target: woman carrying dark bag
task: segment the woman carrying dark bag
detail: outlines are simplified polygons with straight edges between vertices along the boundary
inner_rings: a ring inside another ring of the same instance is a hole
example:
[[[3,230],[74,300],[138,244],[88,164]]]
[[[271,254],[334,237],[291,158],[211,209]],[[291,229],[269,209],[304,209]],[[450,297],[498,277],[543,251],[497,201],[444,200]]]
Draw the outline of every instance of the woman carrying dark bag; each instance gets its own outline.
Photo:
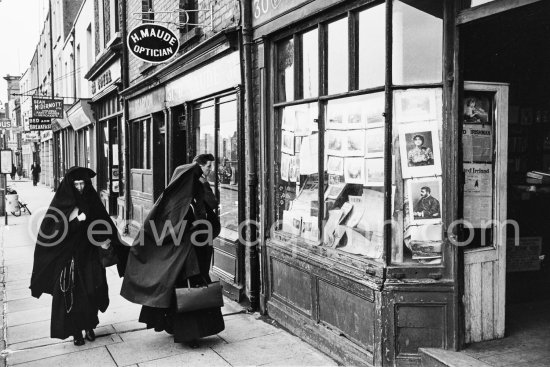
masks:
[[[174,343],[188,343],[192,348],[198,348],[198,339],[219,333],[225,328],[221,310],[221,304],[212,307],[183,312],[178,312],[176,289],[202,287],[213,287],[209,274],[213,250],[212,241],[219,234],[221,226],[215,211],[218,205],[215,197],[206,180],[215,158],[210,154],[201,154],[195,158],[194,163],[177,167],[170,183],[159,198],[145,220],[131,249],[121,292],[122,296],[132,302],[143,305],[139,320],[156,331],[165,331],[174,335]],[[217,296],[221,301],[221,288]]]

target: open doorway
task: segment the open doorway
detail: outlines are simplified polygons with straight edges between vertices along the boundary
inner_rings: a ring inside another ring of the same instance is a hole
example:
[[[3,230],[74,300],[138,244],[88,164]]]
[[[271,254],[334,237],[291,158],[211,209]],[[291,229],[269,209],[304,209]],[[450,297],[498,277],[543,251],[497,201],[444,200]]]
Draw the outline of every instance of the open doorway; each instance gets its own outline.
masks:
[[[460,26],[463,80],[470,81],[508,83],[508,118],[507,155],[495,159],[507,159],[506,207],[508,220],[516,221],[520,232],[519,246],[514,245],[514,226],[507,226],[506,267],[506,338],[520,341],[515,346],[522,347],[526,338],[550,338],[550,4],[546,0],[511,10],[465,24]]]

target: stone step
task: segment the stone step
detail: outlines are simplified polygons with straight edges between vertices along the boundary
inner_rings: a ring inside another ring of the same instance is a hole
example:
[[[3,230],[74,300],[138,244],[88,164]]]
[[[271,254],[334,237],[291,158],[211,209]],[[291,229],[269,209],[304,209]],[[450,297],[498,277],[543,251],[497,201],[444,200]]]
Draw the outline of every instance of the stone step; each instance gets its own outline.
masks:
[[[421,366],[424,367],[491,367],[491,366],[464,353],[441,349],[433,348],[420,348],[419,353],[421,356]]]

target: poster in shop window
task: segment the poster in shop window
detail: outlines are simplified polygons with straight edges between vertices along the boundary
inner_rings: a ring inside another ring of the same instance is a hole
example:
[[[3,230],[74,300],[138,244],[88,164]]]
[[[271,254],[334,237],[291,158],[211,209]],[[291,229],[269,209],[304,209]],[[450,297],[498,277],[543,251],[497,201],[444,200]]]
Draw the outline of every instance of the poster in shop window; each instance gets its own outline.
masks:
[[[488,163],[492,162],[492,148],[493,134],[491,125],[473,124],[464,124],[463,129],[463,160],[466,162],[484,162]]]
[[[493,172],[491,164],[480,164],[478,163],[472,164],[464,163],[463,168],[465,181],[464,184],[464,208],[463,212],[464,220],[469,222],[475,228],[486,228],[485,221],[491,220],[492,216],[492,194]]]

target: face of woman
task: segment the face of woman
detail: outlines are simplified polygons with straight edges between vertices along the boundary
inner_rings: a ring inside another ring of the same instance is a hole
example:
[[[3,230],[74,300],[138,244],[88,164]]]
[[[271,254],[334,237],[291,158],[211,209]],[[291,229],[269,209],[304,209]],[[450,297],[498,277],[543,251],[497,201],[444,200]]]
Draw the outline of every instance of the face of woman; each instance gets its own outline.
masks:
[[[200,165],[201,168],[205,177],[209,177],[208,176],[211,172],[213,168],[213,161],[209,161],[204,165]]]
[[[422,139],[421,139],[417,137],[417,138],[414,139],[414,144],[418,147],[419,147],[423,144]]]
[[[80,194],[82,194],[85,186],[85,182],[82,180],[75,180],[74,183],[75,188],[77,189]]]

